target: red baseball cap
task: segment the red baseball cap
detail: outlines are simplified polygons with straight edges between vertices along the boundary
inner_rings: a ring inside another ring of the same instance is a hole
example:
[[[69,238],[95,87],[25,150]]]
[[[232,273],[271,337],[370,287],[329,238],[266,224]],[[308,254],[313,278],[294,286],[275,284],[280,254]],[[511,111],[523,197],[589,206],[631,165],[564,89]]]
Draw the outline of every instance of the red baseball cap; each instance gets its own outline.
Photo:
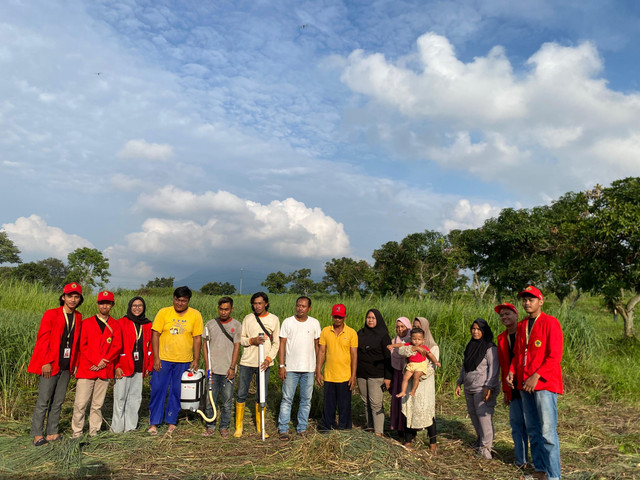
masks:
[[[109,301],[115,303],[115,298],[113,293],[109,291],[103,291],[98,294],[97,299],[97,303]]]
[[[518,294],[518,297],[521,297],[526,294],[529,294],[541,300],[543,300],[543,296],[540,290],[537,288],[533,286],[527,286],[523,291]]]
[[[499,314],[502,309],[507,308],[511,310],[516,313],[517,316],[518,312],[517,309],[513,304],[509,303],[504,303],[499,305],[494,308],[494,311]]]
[[[347,317],[346,316],[346,307],[342,304],[335,304],[332,308],[332,314],[331,312],[332,317],[335,316],[343,318]]]
[[[63,289],[63,294],[68,294],[74,292],[78,293],[82,296],[82,288],[80,284],[73,282],[75,283],[70,283],[65,285]]]

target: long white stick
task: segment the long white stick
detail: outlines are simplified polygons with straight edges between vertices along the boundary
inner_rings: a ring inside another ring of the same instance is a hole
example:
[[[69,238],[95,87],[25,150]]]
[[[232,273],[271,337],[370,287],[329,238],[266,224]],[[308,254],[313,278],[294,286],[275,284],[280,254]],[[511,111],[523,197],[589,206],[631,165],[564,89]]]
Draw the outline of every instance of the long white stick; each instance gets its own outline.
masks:
[[[265,420],[264,413],[266,401],[265,388],[265,371],[261,371],[261,367],[265,359],[264,343],[259,345],[259,365],[258,369],[259,401],[261,413],[261,419],[262,431],[261,433],[263,442],[265,439]],[[261,336],[264,334],[260,334]]]

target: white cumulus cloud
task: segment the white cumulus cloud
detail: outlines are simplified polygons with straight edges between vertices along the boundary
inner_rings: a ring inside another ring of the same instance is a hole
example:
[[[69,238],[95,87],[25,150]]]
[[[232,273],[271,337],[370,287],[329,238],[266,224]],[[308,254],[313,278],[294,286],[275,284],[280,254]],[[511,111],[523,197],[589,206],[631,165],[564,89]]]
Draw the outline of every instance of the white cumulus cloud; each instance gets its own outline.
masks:
[[[393,63],[381,54],[355,50],[346,58],[341,79],[352,90],[369,98],[375,104],[405,118],[400,128],[390,128],[378,135],[377,141],[412,157],[435,162],[448,168],[462,170],[483,180],[501,183],[515,191],[526,170],[527,185],[537,185],[536,198],[554,198],[570,189],[580,189],[591,186],[593,181],[605,184],[619,177],[640,175],[640,96],[637,92],[623,93],[612,90],[602,75],[604,65],[595,44],[588,41],[569,46],[545,43],[518,69],[513,66],[502,47],[496,46],[485,56],[479,56],[466,63],[460,60],[448,39],[431,32],[418,37],[416,52]],[[374,116],[368,120],[374,126],[381,119]]]
[[[303,263],[308,259],[319,260],[350,254],[349,239],[342,224],[329,217],[319,208],[311,208],[292,198],[273,201],[267,204],[246,200],[226,191],[208,192],[198,194],[171,186],[166,186],[155,193],[140,195],[136,207],[137,212],[154,212],[154,216],[145,220],[140,231],[128,234],[123,245],[115,245],[106,250],[106,254],[118,264],[135,265],[137,261],[149,264],[160,261],[176,265],[203,268],[215,266],[245,265],[268,260],[273,264],[294,262]]]
[[[499,215],[501,208],[485,203],[474,205],[467,199],[460,199],[450,214],[450,218],[445,219],[440,229],[441,231],[448,232],[455,229],[461,229],[461,230],[480,227],[486,219]]]
[[[48,257],[50,256],[62,259],[66,259],[67,255],[72,251],[78,248],[87,247],[93,248],[93,244],[84,238],[77,235],[64,232],[61,228],[47,225],[46,221],[38,215],[33,214],[28,217],[20,217],[13,223],[7,223],[2,225],[2,229],[6,232],[11,240],[16,244],[23,254],[30,256]]]

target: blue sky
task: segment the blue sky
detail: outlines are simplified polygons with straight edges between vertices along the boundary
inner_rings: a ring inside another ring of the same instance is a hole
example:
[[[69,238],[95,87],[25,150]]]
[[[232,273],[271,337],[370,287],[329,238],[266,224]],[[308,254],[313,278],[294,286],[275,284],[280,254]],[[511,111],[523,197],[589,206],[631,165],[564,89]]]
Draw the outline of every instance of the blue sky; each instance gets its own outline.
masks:
[[[0,3],[0,174],[3,180],[0,225],[20,248],[25,261],[52,256],[62,258],[81,245],[102,250],[111,262],[112,285],[134,287],[156,276],[184,277],[198,270],[252,272],[257,278],[273,271],[310,267],[318,278],[327,259],[344,256],[368,259],[379,245],[425,229],[473,228],[505,207],[526,207],[548,203],[564,193],[640,174],[640,64],[637,1],[445,1],[308,2],[10,1]],[[236,283],[235,278],[211,278]]]

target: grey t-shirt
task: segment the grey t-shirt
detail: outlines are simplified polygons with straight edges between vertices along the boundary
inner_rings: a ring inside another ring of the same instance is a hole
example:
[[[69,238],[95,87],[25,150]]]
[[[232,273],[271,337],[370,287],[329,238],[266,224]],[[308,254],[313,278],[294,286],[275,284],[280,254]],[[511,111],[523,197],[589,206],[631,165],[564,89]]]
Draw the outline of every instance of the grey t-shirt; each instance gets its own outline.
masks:
[[[215,319],[208,321],[205,326],[203,334],[204,340],[209,336],[209,362],[211,373],[219,375],[226,375],[231,365],[234,343],[240,343],[241,337],[241,323],[237,320],[232,318],[227,322],[221,324],[233,339],[233,343],[230,341],[220,328]]]

